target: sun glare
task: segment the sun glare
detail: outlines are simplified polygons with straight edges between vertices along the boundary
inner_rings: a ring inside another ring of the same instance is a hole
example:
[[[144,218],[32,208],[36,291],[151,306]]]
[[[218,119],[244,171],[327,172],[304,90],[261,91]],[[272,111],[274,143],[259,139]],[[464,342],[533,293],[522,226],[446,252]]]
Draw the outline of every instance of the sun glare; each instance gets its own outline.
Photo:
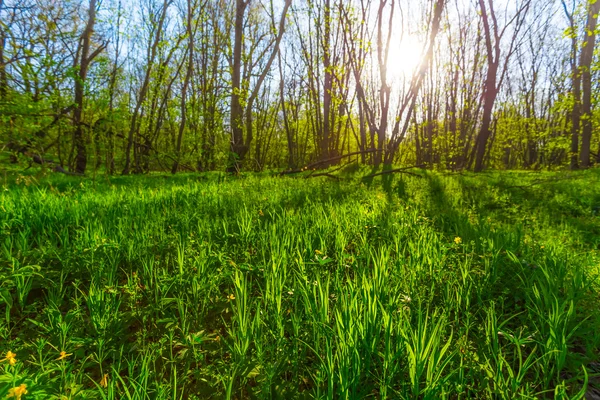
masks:
[[[388,76],[392,82],[410,78],[414,70],[418,67],[422,57],[423,49],[421,44],[415,37],[405,36],[398,46],[391,46],[388,58]]]

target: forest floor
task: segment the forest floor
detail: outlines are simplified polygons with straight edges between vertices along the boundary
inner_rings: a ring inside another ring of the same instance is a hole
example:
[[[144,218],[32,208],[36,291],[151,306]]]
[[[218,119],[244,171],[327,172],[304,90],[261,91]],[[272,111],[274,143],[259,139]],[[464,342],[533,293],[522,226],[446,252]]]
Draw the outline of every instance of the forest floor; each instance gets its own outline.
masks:
[[[98,178],[11,176],[0,178],[0,316],[0,399],[28,391],[21,399],[67,399],[347,398],[441,399],[446,398],[581,398],[600,384],[600,282],[600,169],[577,172],[492,172],[475,175],[420,171],[359,179],[364,170],[341,175],[346,179],[256,176],[227,177],[222,174]]]

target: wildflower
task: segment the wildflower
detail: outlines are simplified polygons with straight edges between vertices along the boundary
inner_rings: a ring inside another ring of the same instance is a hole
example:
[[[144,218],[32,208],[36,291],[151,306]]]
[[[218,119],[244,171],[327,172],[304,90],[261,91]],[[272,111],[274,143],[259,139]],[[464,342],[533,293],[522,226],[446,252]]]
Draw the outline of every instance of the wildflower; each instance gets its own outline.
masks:
[[[14,366],[16,363],[16,354],[11,352],[10,350],[6,353],[6,357],[4,359],[0,360],[0,362],[7,361],[12,366]]]
[[[108,374],[104,374],[99,384],[101,387],[106,388],[108,385]]]
[[[16,400],[20,400],[23,395],[28,393],[27,389],[25,388],[28,387],[24,384],[21,384],[20,386],[10,389],[8,393],[8,398],[14,397]]]
[[[321,251],[317,249],[316,251],[315,249],[315,254],[320,255],[323,253]]]
[[[458,244],[462,243],[462,239],[459,237],[455,237],[454,241],[457,245]]]
[[[71,353],[66,353],[65,351],[61,351],[60,354],[60,356],[55,360],[61,360],[65,359],[73,354]]]
[[[264,214],[262,210],[259,210],[258,212],[261,217],[265,215]]]
[[[234,300],[235,300],[235,295],[233,294],[231,294],[227,296],[227,298],[229,301]]]

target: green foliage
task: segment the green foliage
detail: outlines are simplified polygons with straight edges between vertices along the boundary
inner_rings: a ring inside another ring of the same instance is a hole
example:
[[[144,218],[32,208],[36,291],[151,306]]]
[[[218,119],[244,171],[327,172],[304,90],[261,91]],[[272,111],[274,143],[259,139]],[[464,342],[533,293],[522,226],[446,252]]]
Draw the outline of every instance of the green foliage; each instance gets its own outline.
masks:
[[[422,171],[415,176],[384,175],[369,183],[351,179],[365,171],[358,168],[344,170],[345,182],[240,175],[234,178],[222,174],[120,177],[98,181],[61,176],[5,178],[0,198],[0,315],[0,353],[15,352],[0,364],[0,398],[23,383],[28,393],[22,399],[77,398],[115,399],[244,398],[389,398],[412,399],[477,398],[582,398],[588,383],[596,379],[588,365],[598,359],[600,318],[597,295],[600,236],[600,172],[594,169],[564,176],[553,173],[510,173],[447,175]]]

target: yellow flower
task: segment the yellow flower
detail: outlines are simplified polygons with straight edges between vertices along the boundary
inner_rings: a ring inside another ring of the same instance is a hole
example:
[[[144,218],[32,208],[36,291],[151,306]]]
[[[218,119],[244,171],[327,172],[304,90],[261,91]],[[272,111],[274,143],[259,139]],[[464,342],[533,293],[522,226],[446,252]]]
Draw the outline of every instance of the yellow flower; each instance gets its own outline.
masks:
[[[20,400],[22,396],[28,393],[27,389],[25,384],[21,384],[20,386],[10,389],[7,397],[9,398],[13,397],[17,400]]]
[[[315,249],[315,254],[320,255],[323,253],[321,251],[317,249],[316,251]]]
[[[108,385],[108,374],[104,374],[99,384],[101,387],[106,388]]]
[[[59,358],[55,359],[57,360],[61,360],[65,359],[70,356],[72,355],[72,353],[68,353],[68,355],[65,351],[61,351],[60,354]]]
[[[233,294],[231,294],[227,296],[227,299],[230,300],[235,300],[235,295]]]
[[[456,244],[460,244],[462,241],[463,240],[459,237],[455,237],[454,241]]]
[[[16,354],[11,352],[10,350],[6,353],[6,357],[4,359],[0,360],[0,362],[7,361],[8,361],[11,366],[14,366],[16,363]]]

